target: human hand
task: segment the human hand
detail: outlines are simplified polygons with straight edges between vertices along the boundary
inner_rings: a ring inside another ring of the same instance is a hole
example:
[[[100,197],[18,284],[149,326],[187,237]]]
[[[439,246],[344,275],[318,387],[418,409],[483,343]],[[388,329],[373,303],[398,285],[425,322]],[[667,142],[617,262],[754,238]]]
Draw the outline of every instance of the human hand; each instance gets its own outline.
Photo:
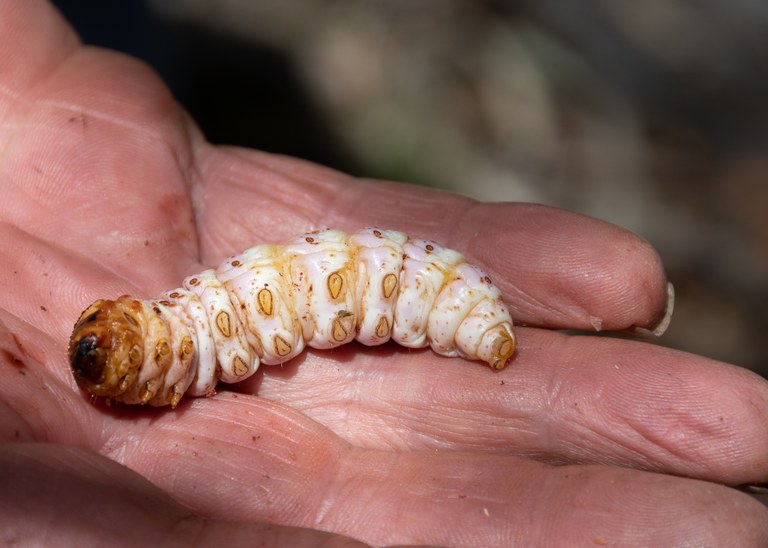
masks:
[[[0,245],[2,249],[0,311],[0,382],[3,486],[17,486],[0,497],[2,530],[22,538],[129,540],[138,535],[158,541],[213,539],[217,534],[268,542],[345,543],[344,539],[282,525],[326,531],[376,544],[421,543],[460,545],[627,544],[757,545],[768,542],[768,511],[745,495],[724,486],[768,480],[768,385],[753,373],[699,357],[629,340],[568,335],[551,329],[612,330],[653,327],[664,315],[667,284],[658,258],[647,243],[619,228],[566,212],[524,204],[481,204],[453,195],[399,184],[354,179],[299,160],[207,144],[152,72],[125,56],[80,46],[68,25],[42,0],[5,0],[0,3]],[[309,351],[282,367],[263,367],[256,377],[210,398],[184,400],[175,411],[95,407],[76,387],[66,360],[66,341],[81,310],[96,298],[130,294],[150,297],[178,285],[183,277],[258,242],[278,242],[310,228],[335,227],[350,230],[369,225],[390,227],[447,244],[487,270],[504,295],[518,324],[519,353],[506,370],[496,373],[478,364],[388,345],[372,349],[352,344],[332,351]]]

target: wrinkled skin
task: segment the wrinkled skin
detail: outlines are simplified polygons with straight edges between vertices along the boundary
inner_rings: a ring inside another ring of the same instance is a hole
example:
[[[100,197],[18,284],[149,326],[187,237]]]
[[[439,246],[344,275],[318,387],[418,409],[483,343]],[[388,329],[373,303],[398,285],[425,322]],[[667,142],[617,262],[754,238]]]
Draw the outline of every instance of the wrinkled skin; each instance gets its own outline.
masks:
[[[152,539],[154,543],[258,542],[300,545],[352,545],[350,538],[374,544],[533,545],[596,544],[768,546],[768,511],[746,495],[723,485],[768,481],[768,386],[753,374],[726,364],[633,341],[566,335],[549,328],[624,330],[633,326],[652,327],[664,311],[666,281],[658,257],[645,241],[610,225],[561,211],[521,204],[486,205],[445,193],[376,181],[359,180],[295,159],[208,144],[151,71],[130,58],[81,46],[69,26],[42,0],[0,1],[0,283],[0,412],[1,460],[0,530],[3,541],[70,542]],[[109,408],[93,404],[77,388],[67,365],[67,340],[77,316],[93,300],[127,293],[150,296],[177,285],[183,277],[259,241],[280,241],[307,229],[331,226],[350,230],[373,223],[441,241],[485,267],[505,295],[518,323],[519,351],[509,368],[496,374],[481,365],[391,346],[369,349],[354,345],[328,352],[308,352],[285,367],[264,368],[252,381],[213,397],[184,400],[175,411]]]

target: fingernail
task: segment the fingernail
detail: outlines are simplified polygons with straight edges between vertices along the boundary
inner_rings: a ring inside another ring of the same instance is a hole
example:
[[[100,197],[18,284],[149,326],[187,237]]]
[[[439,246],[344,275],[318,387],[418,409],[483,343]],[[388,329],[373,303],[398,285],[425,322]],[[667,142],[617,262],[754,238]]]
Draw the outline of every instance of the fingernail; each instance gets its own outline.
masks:
[[[753,494],[764,495],[768,494],[768,484],[764,483],[757,483],[753,484],[745,484],[737,486],[737,489],[749,493]]]
[[[674,286],[668,282],[667,287],[667,301],[664,312],[661,318],[653,327],[647,328],[637,326],[632,329],[632,333],[636,335],[651,337],[659,337],[665,333],[671,322],[674,309],[675,299],[675,295]]]

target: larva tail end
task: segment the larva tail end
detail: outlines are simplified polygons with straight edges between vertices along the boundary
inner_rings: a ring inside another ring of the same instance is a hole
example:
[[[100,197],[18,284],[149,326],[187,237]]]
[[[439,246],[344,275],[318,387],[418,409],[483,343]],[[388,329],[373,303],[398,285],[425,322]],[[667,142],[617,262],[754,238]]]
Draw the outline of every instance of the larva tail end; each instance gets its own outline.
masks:
[[[82,313],[73,330],[69,345],[69,361],[76,381],[80,387],[95,396],[117,399],[134,384],[137,371],[143,360],[142,336],[138,321],[132,314],[132,308],[137,314],[141,305],[128,297],[121,297],[118,301],[102,300],[96,301]]]
[[[494,329],[492,333],[493,338],[491,345],[492,352],[487,362],[492,369],[499,370],[505,368],[510,358],[514,355],[516,348],[516,341],[514,333],[511,329],[507,329],[503,324]]]

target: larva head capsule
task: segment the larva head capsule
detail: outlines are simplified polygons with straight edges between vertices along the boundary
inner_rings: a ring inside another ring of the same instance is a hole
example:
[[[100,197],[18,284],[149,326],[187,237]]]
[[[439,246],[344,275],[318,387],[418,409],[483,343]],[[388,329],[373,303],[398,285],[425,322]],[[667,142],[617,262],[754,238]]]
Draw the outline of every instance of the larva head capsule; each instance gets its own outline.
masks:
[[[141,303],[124,295],[116,301],[106,300],[98,300],[83,312],[75,326],[69,344],[69,360],[75,379],[80,387],[95,396],[120,399],[120,396],[133,386],[143,359],[142,331],[136,315],[141,313]]]

